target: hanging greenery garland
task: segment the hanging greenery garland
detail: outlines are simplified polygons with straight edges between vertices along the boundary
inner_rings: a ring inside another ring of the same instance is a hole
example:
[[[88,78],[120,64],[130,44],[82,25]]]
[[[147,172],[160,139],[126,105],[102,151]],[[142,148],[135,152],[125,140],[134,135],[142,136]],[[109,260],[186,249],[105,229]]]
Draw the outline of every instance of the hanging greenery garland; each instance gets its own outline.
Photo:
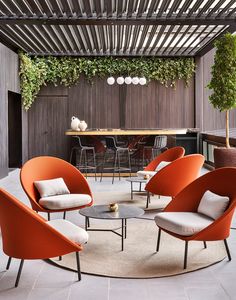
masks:
[[[92,58],[70,57],[66,56],[58,57],[49,56],[45,57],[31,57],[26,54],[21,52],[19,53],[20,59],[20,67],[21,93],[25,110],[30,108],[42,86],[49,83],[62,84],[66,86],[70,86],[77,83],[81,74],[82,74],[91,82],[94,76],[98,76],[102,78],[112,75],[119,75],[142,76],[146,77],[148,81],[153,80],[158,80],[167,87],[170,86],[175,86],[176,80],[183,79],[187,85],[195,70],[194,58],[136,58],[128,59],[124,58],[102,57]]]

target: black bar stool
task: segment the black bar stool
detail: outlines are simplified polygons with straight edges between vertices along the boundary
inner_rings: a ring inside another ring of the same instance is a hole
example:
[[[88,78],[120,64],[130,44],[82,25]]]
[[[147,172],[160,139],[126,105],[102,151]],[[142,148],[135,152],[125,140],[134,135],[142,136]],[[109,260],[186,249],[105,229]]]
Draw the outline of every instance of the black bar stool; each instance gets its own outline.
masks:
[[[121,171],[129,171],[131,178],[131,164],[130,153],[129,148],[123,147],[118,147],[117,145],[114,137],[107,137],[105,138],[106,146],[106,152],[104,153],[104,157],[101,172],[101,176],[100,181],[102,181],[104,169],[112,169],[113,171],[112,184],[114,183],[114,178],[115,172],[119,172],[119,179],[120,181],[120,177]],[[110,153],[113,157],[113,166],[109,167],[104,167],[106,160],[106,158]],[[126,155],[128,166],[122,166],[121,154],[123,156],[124,156],[126,152],[127,156]]]
[[[96,172],[97,172],[96,158],[95,151],[95,147],[92,146],[82,145],[81,140],[79,136],[74,136],[77,142],[77,146],[74,146],[71,150],[70,159],[70,163],[72,163],[72,161],[74,153],[75,153],[75,166],[80,170],[85,170],[86,174],[86,178],[87,178],[88,172],[88,170],[94,170],[95,172],[95,180],[97,180],[97,176]],[[89,154],[92,154],[92,159],[93,165],[90,165],[88,159]]]
[[[153,146],[144,146],[143,149],[143,167],[145,164],[145,160],[146,162],[147,158],[151,158],[152,161],[156,156],[162,152],[162,151],[167,149],[167,136],[161,135],[160,136],[156,136],[154,142]]]

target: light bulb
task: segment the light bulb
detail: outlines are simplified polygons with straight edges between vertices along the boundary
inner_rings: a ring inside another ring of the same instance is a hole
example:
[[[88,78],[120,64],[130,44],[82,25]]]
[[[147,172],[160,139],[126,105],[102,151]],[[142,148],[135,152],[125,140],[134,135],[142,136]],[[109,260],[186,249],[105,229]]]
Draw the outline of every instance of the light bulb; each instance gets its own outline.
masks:
[[[135,85],[137,85],[139,82],[139,78],[137,77],[133,77],[132,79],[132,83]]]
[[[132,79],[129,75],[128,77],[125,77],[125,83],[128,85],[132,83]]]
[[[139,84],[141,85],[145,85],[147,82],[146,78],[145,77],[141,77],[139,80]]]
[[[115,82],[115,81],[114,77],[109,77],[108,79],[107,77],[107,82],[109,85],[113,85]]]
[[[119,85],[122,85],[124,83],[125,79],[121,76],[122,77],[118,77],[117,80],[116,80]]]

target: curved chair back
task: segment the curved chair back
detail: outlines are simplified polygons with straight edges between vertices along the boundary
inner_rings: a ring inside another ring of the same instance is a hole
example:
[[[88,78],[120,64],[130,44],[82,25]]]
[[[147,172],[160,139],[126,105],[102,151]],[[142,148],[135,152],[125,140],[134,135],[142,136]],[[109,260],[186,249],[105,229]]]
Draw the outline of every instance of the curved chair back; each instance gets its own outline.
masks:
[[[71,241],[47,224],[44,218],[43,218],[4,190],[0,188],[0,223],[2,235],[3,249],[4,253],[8,256],[23,259],[44,259],[52,257],[59,256],[72,252],[80,251],[82,247],[76,244]]]
[[[200,154],[193,154],[174,160],[173,162],[162,169],[155,175],[150,179],[145,188],[145,189],[151,193],[158,195],[175,197],[182,189],[197,178],[202,167],[204,162],[204,156]]]
[[[145,171],[155,171],[156,168],[161,161],[164,161],[171,162],[179,158],[183,157],[185,153],[185,149],[182,147],[178,146],[169,149],[165,151],[159,155],[146,166]]]
[[[230,227],[233,215],[236,205],[236,190],[235,186],[236,178],[236,168],[221,168],[210,172],[198,178],[183,189],[166,207],[163,211],[170,212],[196,212],[203,194],[208,190],[214,193],[224,196],[228,196],[230,199],[230,204],[227,209],[222,216],[209,226],[205,229],[194,235],[190,237],[191,241],[192,239],[205,241],[210,240],[221,240],[225,239],[229,236],[230,232]],[[183,239],[188,239],[187,237],[183,237]]]
[[[45,156],[39,156],[31,159],[24,164],[21,170],[20,174],[20,178],[22,186],[30,201],[33,209],[37,211],[48,211],[39,205],[38,201],[40,196],[36,189],[34,185],[34,181],[41,180],[45,180],[57,178],[62,177],[71,193],[84,194],[89,194],[92,198],[92,193],[88,184],[86,180],[79,170],[73,166],[69,163],[61,159],[55,157]]]

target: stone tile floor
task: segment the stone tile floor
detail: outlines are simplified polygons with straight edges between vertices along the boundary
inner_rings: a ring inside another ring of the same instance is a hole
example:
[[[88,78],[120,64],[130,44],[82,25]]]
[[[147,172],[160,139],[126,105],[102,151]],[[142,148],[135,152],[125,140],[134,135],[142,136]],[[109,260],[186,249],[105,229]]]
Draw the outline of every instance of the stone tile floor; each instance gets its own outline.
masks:
[[[77,274],[57,268],[41,260],[25,261],[20,283],[18,288],[14,288],[14,284],[17,270],[19,265],[19,260],[13,259],[10,270],[5,271],[7,258],[1,250],[0,259],[0,299],[35,300],[39,299],[62,300],[84,299],[85,300],[140,300],[164,299],[167,300],[215,300],[236,299],[236,286],[235,282],[236,274],[236,230],[232,230],[229,240],[229,244],[233,260],[229,263],[226,259],[215,265],[202,270],[182,275],[171,277],[152,279],[118,279],[86,275],[82,275],[82,282],[77,282]],[[0,181],[0,187],[4,188],[28,205],[30,205],[20,185],[19,178],[19,170],[13,170],[8,176]],[[126,188],[129,193],[130,185],[124,179],[120,181],[116,180],[113,186],[110,178],[104,178],[103,182],[95,182],[93,178],[88,179],[93,191],[115,191]],[[79,225],[84,225],[84,219],[76,212],[68,212],[67,219]],[[63,217],[57,214],[52,214],[52,218]],[[236,226],[236,218],[233,225]]]

